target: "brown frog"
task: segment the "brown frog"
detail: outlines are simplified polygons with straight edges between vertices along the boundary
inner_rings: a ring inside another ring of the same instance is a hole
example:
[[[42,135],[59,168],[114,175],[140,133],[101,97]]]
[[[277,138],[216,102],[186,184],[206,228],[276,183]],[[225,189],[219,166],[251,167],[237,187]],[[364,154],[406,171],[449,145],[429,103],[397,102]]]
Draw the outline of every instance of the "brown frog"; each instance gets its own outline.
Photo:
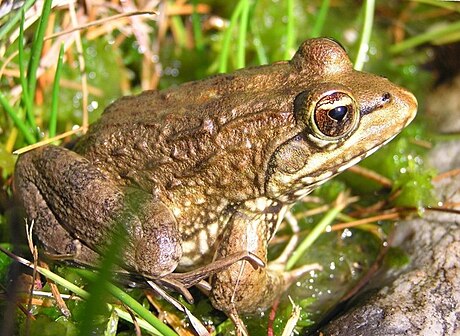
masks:
[[[123,247],[122,268],[152,279],[165,279],[176,271],[184,271],[240,256],[225,267],[219,266],[212,270],[210,297],[214,306],[237,320],[237,314],[251,312],[268,306],[286,285],[287,274],[267,265],[267,246],[289,206],[319,185],[372,153],[399,133],[416,116],[417,102],[412,94],[381,77],[353,70],[351,62],[340,45],[330,39],[314,39],[304,42],[291,60],[264,66],[249,68],[159,91],[148,91],[133,97],[123,97],[108,107],[100,118],[78,142],[73,151],[49,145],[22,155],[18,160],[15,176],[15,189],[24,204],[29,218],[35,220],[34,233],[47,253],[72,256],[81,263],[93,264],[119,222],[127,244]],[[253,263],[242,260],[245,253]]]

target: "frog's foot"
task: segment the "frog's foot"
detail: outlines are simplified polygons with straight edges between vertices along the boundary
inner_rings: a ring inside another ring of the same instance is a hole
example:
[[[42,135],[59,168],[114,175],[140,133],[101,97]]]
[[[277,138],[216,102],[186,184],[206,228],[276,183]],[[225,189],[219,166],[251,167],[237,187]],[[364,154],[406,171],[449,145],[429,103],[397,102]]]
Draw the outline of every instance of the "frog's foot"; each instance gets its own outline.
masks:
[[[95,264],[99,257],[96,253],[81,243],[81,241],[77,239],[70,240],[69,236],[69,241],[65,246],[62,252],[55,253],[46,249],[43,253],[45,257],[51,260],[64,261],[72,261],[78,263],[91,265]]]
[[[300,277],[309,272],[314,271],[320,271],[323,269],[321,265],[317,263],[310,264],[302,266],[290,271],[285,271],[284,269],[285,265],[277,263],[269,263],[268,268],[270,271],[281,274],[283,281],[283,291],[286,291],[289,287],[293,283]]]
[[[187,302],[191,303],[195,302],[191,294],[188,289],[189,288],[195,285],[199,287],[206,292],[210,292],[212,288],[210,284],[203,280],[210,276],[227,268],[238,261],[246,260],[256,269],[260,267],[266,267],[262,260],[255,255],[249,252],[239,252],[213,262],[208,265],[201,267],[189,272],[179,273],[171,273],[160,278],[150,280],[163,287],[167,287],[183,295]]]
[[[82,253],[82,245],[80,241],[75,239],[76,240],[72,240],[69,244],[67,244],[65,248],[65,252],[61,253],[54,253],[50,251],[45,250],[43,253],[46,258],[51,260],[64,261],[75,261]]]
[[[249,336],[249,334],[246,327],[240,317],[236,309],[233,307],[230,312],[227,312],[227,314],[230,318],[234,324],[235,326],[236,335],[239,336]]]
[[[299,236],[298,234],[300,230],[297,220],[290,210],[289,210],[284,214],[284,218],[289,225],[292,231],[292,234],[287,244],[282,252],[276,260],[272,261],[272,263],[279,264],[285,264],[296,248],[299,240]]]

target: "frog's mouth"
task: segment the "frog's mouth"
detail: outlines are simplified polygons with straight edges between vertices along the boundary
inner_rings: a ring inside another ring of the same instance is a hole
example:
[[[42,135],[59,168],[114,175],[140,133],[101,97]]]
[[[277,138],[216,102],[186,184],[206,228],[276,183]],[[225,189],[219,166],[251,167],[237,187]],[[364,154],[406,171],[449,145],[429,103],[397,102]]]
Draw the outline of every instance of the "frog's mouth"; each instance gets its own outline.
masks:
[[[344,171],[360,162],[374,153],[394,139],[399,133],[396,133],[381,143],[376,145],[368,150],[363,154],[354,157],[341,164],[335,166],[320,174],[311,174],[300,178],[293,181],[288,189],[291,191],[284,195],[277,197],[282,201],[289,202],[293,202],[304,197],[318,187]]]
[[[342,172],[355,165],[366,158],[373,154],[380,149],[380,148],[384,146],[394,139],[399,133],[397,133],[386,140],[380,144],[377,145],[368,150],[367,152],[348,161],[342,165],[338,166],[335,171],[337,171],[336,172],[334,176]]]

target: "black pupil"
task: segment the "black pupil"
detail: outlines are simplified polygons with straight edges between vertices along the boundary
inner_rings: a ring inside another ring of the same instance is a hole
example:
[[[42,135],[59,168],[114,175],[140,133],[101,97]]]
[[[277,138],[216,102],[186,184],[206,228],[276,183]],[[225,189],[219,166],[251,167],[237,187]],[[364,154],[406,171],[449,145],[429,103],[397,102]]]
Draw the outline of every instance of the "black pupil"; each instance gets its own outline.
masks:
[[[328,113],[329,117],[337,121],[342,121],[346,114],[347,114],[348,108],[345,106],[339,106],[335,108],[330,110]]]

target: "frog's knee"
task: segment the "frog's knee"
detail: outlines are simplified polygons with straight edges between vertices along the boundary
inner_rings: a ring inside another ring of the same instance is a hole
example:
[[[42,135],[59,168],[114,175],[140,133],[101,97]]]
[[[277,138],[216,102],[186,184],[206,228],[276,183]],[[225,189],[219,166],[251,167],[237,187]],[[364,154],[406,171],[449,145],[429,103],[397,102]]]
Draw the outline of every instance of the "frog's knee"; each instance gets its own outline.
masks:
[[[160,229],[152,231],[149,235],[137,241],[135,249],[135,267],[137,271],[145,276],[152,278],[158,278],[173,272],[177,266],[182,255],[182,252],[180,240],[177,235],[170,234],[170,232],[166,232]]]
[[[182,255],[181,238],[175,219],[168,207],[163,203],[158,201],[151,195],[141,190],[133,189],[128,189],[126,192],[126,198],[129,210],[128,214],[133,217],[129,219],[130,249],[126,255],[130,260],[128,262],[129,266],[146,277],[153,278],[157,278],[170,273],[176,268]]]

